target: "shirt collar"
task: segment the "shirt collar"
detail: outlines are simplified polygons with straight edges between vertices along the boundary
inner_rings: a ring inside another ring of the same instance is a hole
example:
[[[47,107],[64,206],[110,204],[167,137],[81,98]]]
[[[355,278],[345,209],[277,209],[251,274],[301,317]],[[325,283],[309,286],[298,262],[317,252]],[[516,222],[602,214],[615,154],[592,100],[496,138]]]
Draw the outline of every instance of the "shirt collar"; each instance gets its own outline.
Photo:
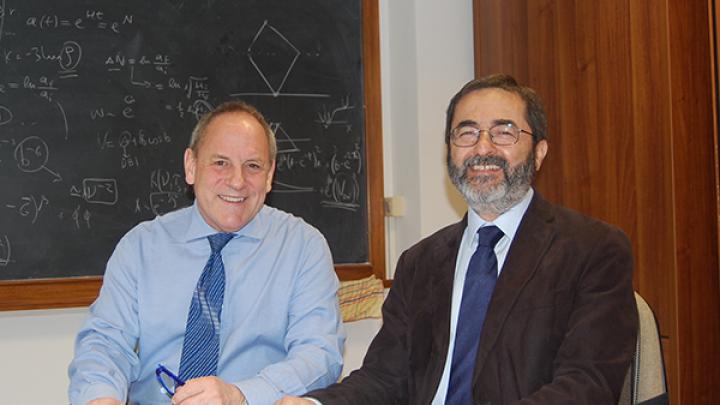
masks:
[[[533,197],[534,191],[531,186],[521,200],[507,211],[498,216],[494,221],[490,222],[483,220],[470,206],[468,209],[468,225],[469,235],[474,236],[479,228],[485,226],[492,225],[496,226],[512,241],[520,223]]]
[[[202,216],[197,205],[196,199],[191,208],[192,212],[189,225],[185,234],[185,241],[187,242],[198,239],[201,239],[218,232],[207,223]],[[237,231],[233,232],[236,237],[240,236],[258,240],[262,239],[262,233],[266,226],[269,207],[264,205],[261,209],[244,227]]]

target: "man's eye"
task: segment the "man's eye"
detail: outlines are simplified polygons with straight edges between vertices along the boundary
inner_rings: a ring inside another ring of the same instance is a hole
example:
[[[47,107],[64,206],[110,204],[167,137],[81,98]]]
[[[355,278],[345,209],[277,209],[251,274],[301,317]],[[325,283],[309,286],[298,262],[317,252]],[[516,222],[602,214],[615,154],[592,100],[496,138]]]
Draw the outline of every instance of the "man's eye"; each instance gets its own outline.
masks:
[[[222,160],[218,160],[213,162],[214,165],[219,167],[223,167],[227,165],[227,162]]]

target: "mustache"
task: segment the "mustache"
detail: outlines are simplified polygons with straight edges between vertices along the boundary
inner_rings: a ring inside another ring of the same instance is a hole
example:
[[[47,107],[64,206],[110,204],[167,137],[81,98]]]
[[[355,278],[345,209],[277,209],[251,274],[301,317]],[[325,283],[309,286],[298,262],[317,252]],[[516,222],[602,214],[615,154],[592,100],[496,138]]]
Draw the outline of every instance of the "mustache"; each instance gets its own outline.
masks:
[[[495,165],[499,167],[506,172],[509,166],[508,161],[503,158],[499,156],[484,156],[476,155],[463,160],[463,167],[466,169],[476,165]]]

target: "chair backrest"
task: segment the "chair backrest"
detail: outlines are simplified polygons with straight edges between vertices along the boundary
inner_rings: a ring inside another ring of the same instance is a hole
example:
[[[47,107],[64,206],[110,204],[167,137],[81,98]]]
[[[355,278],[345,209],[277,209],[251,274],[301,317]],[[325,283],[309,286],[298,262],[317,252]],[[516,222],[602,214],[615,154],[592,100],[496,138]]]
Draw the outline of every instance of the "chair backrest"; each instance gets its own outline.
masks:
[[[620,397],[619,405],[668,405],[668,399],[664,363],[662,353],[659,331],[655,316],[646,301],[636,292],[635,296],[639,318],[638,336],[633,360],[627,374],[623,391]]]

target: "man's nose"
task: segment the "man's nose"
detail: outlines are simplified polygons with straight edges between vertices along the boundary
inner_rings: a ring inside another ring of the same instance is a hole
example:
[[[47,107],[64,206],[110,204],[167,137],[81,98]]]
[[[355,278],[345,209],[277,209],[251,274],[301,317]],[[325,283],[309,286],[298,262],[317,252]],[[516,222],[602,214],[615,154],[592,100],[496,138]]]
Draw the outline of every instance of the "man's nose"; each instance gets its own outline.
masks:
[[[485,129],[486,130],[480,130],[478,134],[478,139],[477,143],[473,147],[474,151],[479,155],[485,155],[496,150],[496,145],[492,141],[491,136],[489,130]]]
[[[232,170],[229,180],[229,185],[237,190],[243,186],[245,181],[244,176],[244,172],[243,167],[244,166],[240,165]]]

